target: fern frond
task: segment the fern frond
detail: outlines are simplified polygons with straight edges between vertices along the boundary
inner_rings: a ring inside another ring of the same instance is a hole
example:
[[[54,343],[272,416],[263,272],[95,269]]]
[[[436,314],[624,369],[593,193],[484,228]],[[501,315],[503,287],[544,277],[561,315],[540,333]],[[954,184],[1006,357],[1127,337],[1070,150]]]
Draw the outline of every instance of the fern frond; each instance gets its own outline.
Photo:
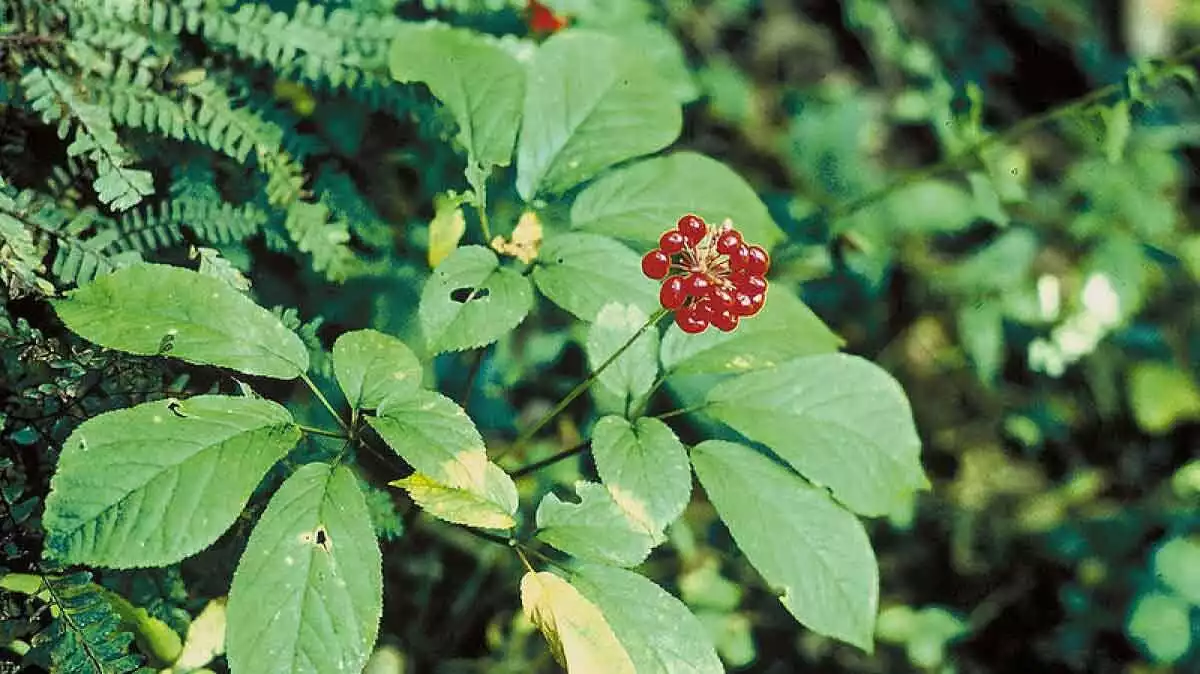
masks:
[[[130,212],[121,219],[117,226],[121,236],[107,248],[108,252],[136,251],[146,253],[182,243],[186,240],[184,228],[189,227],[198,241],[214,244],[224,244],[244,240],[261,230],[268,218],[267,213],[252,205],[234,206],[221,200],[214,194],[212,198],[180,197],[161,204],[156,208]]]
[[[35,67],[29,70],[21,81],[26,97],[34,111],[38,112],[45,123],[56,124],[59,138],[65,138],[74,126],[74,139],[67,150],[69,156],[84,156],[95,166],[97,173],[93,183],[100,200],[116,210],[125,210],[140,202],[142,198],[153,193],[153,180],[150,172],[128,168],[131,158],[117,138],[109,112],[81,96],[62,74],[50,69]]]
[[[350,237],[347,224],[343,221],[329,221],[330,210],[324,204],[298,201],[288,208],[284,226],[297,248],[311,256],[314,270],[323,273],[330,281],[341,281],[349,276],[356,261],[354,254],[347,245]]]
[[[48,628],[34,638],[35,647],[48,648],[55,671],[83,674],[125,674],[139,670],[141,659],[128,651],[134,635],[121,630],[121,621],[99,587],[91,582],[91,575],[85,571],[54,579],[46,578],[46,596],[56,610],[57,616]]]
[[[7,288],[7,296],[11,299],[34,293],[49,294],[53,292],[53,286],[40,275],[45,271],[42,261],[43,255],[36,245],[30,231],[14,214],[18,212],[17,203],[0,179],[0,286]]]

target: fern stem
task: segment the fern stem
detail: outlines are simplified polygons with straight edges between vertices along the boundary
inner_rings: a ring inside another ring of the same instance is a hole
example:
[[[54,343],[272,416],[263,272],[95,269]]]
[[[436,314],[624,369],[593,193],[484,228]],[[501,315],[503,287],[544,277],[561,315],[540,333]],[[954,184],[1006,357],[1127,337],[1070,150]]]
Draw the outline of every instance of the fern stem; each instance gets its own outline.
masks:
[[[565,396],[548,412],[536,422],[519,435],[513,443],[494,458],[498,459],[513,449],[523,447],[548,423],[556,417],[572,402],[590,388],[602,373],[636,341],[648,330],[658,323],[668,312],[660,308],[624,343],[587,377],[575,387]]]
[[[343,429],[348,433],[350,432],[349,426],[331,404],[327,398],[314,383],[308,375],[302,372],[299,376],[325,408]]]

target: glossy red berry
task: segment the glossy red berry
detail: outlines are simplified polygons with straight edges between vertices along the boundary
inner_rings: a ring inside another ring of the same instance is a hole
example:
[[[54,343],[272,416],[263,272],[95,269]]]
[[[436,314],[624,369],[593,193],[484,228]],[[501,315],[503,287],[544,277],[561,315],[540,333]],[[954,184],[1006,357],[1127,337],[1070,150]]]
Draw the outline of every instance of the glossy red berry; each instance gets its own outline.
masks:
[[[735,329],[738,325],[739,317],[727,308],[718,312],[714,312],[711,316],[710,322],[715,327],[724,332],[729,332]]]
[[[753,295],[765,293],[767,289],[767,282],[760,276],[755,276],[751,275],[746,277],[742,281],[737,283],[738,289],[747,294],[753,296]]]
[[[716,242],[716,249],[719,253],[728,255],[742,245],[742,236],[735,230],[726,230],[717,237]]]
[[[688,294],[694,297],[702,297],[707,295],[712,287],[710,280],[704,275],[696,273],[691,273],[685,280],[684,285]]]
[[[687,298],[687,293],[684,287],[684,278],[680,276],[672,276],[664,281],[660,289],[659,296],[660,302],[663,307],[670,310],[675,310],[682,307]]]
[[[696,315],[693,307],[686,307],[676,312],[675,317],[676,323],[683,332],[690,334],[696,334],[701,332],[708,327],[709,321]]]
[[[528,18],[528,25],[531,31],[536,34],[549,34],[557,32],[567,25],[567,19],[554,13],[550,8],[535,0],[529,0],[527,4]]]
[[[670,268],[670,259],[668,255],[660,250],[656,249],[649,252],[642,258],[641,265],[644,275],[652,279],[661,279],[667,276]]]
[[[740,243],[728,253],[730,267],[735,270],[746,270],[749,262],[749,247]]]
[[[685,236],[680,231],[669,230],[661,236],[659,242],[660,250],[669,255],[681,252],[687,243]]]
[[[741,315],[745,316],[751,316],[757,313],[761,310],[765,303],[765,293],[758,293],[760,294],[750,295],[750,308]]]
[[[768,254],[761,246],[748,246],[748,261],[744,268],[751,274],[764,277],[769,269],[770,263]]]
[[[728,290],[718,287],[714,287],[709,294],[709,299],[713,306],[723,310],[732,308],[734,305],[734,295]]]
[[[700,242],[707,233],[707,226],[701,218],[693,214],[687,214],[680,218],[677,223],[677,230],[684,235],[689,242],[694,246]]]

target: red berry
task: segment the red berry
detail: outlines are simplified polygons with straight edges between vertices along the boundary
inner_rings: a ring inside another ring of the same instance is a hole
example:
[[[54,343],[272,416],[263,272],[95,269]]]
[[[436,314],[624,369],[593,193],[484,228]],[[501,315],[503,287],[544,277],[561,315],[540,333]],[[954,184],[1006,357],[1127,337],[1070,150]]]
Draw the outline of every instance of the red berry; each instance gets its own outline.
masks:
[[[715,287],[709,293],[710,302],[716,307],[723,310],[728,309],[734,306],[734,298],[733,293],[723,288]]]
[[[689,242],[693,245],[697,245],[707,232],[707,227],[703,220],[698,216],[693,214],[687,214],[680,218],[677,223],[677,230],[684,235]]]
[[[741,316],[747,316],[754,313],[754,307],[753,298],[749,295],[739,291],[734,297],[734,302],[732,308],[732,312]]]
[[[696,334],[701,332],[708,327],[709,323],[706,317],[704,318],[697,316],[693,306],[682,309],[675,314],[675,319],[676,323],[683,332],[690,334]]]
[[[641,265],[644,275],[652,279],[662,279],[668,274],[670,267],[670,259],[668,255],[660,250],[656,249],[649,252],[642,258]]]
[[[666,309],[675,310],[683,306],[687,296],[684,286],[684,278],[681,276],[672,276],[664,281],[660,289],[659,296],[661,305]]]
[[[742,244],[742,238],[740,234],[737,230],[726,230],[717,237],[716,242],[716,248],[719,253],[725,254],[729,254]]]
[[[739,290],[751,296],[759,294],[765,293],[768,285],[766,281],[761,276],[749,275],[739,282],[737,282]]]
[[[746,269],[749,263],[749,247],[740,243],[728,252],[730,267],[734,270],[742,270]]]
[[[745,269],[751,274],[759,276],[765,276],[770,267],[770,258],[766,251],[760,246],[750,246],[748,249],[749,262],[745,265]]]
[[[660,237],[659,243],[661,250],[668,255],[681,252],[688,241],[680,231],[669,230]]]
[[[729,332],[733,330],[738,326],[739,317],[727,309],[711,315],[711,324],[724,332]]]
[[[696,297],[704,297],[710,292],[712,285],[710,281],[704,274],[692,273],[686,278],[684,287],[689,295]]]
[[[751,316],[757,313],[761,310],[765,303],[765,293],[757,293],[759,294],[750,295],[750,308],[744,313],[742,315],[747,316]]]

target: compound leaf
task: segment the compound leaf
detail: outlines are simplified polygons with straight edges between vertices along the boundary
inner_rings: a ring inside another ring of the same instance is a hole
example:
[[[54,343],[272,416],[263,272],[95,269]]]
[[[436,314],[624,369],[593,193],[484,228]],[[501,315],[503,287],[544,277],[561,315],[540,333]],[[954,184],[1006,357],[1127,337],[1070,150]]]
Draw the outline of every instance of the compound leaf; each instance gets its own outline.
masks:
[[[530,202],[536,194],[559,194],[598,174],[601,170],[621,161],[653,152],[670,144],[682,130],[681,107],[659,75],[619,39],[599,33],[571,29],[551,37],[538,49],[529,68],[519,143],[516,185],[521,197]]]
[[[438,266],[424,285],[420,301],[419,318],[430,348],[434,353],[480,347],[491,343],[520,324],[532,307],[532,291],[528,279],[512,269],[501,267],[495,253],[481,246],[465,246],[457,249]]]
[[[638,254],[611,238],[594,234],[572,233],[549,238],[541,249],[533,273],[534,281],[541,292],[555,304],[585,321],[594,322],[602,308],[616,298],[641,310],[648,315],[658,308],[658,292],[655,283],[642,274]]]
[[[390,395],[414,390],[420,385],[422,374],[421,363],[409,348],[399,339],[374,330],[365,329],[345,333],[336,340],[332,352],[332,362],[337,381],[351,406],[360,409],[375,409]]]
[[[598,607],[605,620],[629,656],[639,674],[720,674],[725,671],[703,625],[683,603],[643,576],[628,570],[594,564],[580,565],[569,581],[584,597]]]
[[[835,497],[857,513],[876,516],[891,513],[910,499],[914,491],[929,486],[918,458],[921,446],[907,398],[898,383],[882,369],[867,360],[843,354],[825,354],[795,359],[771,369],[747,373],[716,385],[710,392],[707,411],[748,438],[767,445],[813,483],[829,487]]]
[[[727,218],[732,219],[747,241],[770,249],[785,237],[771,217],[765,205],[747,182],[725,164],[704,155],[692,152],[678,152],[666,156],[647,159],[611,172],[583,189],[575,200],[571,210],[572,228],[620,238],[648,249],[656,245],[661,234],[674,226],[679,217],[686,213],[695,213],[716,227]]]
[[[850,643],[870,652],[878,602],[878,568],[867,536],[858,518],[831,500],[826,492],[807,483],[798,476],[764,456],[740,444],[714,440],[701,443],[692,450],[692,462],[700,482],[742,552],[766,580],[776,589],[784,606],[801,623],[816,632]]]
[[[193,363],[215,365],[250,374],[292,380],[309,368],[309,354],[302,341],[270,313],[220,279],[168,265],[142,264],[120,269],[97,279],[52,303],[57,313],[70,330],[101,346],[140,355],[168,355]]]
[[[237,518],[266,471],[295,445],[301,435],[286,408],[259,398],[207,395],[183,400],[160,400],[102,414],[83,422],[66,440],[47,500],[43,522],[47,532],[46,555],[64,562],[116,568],[159,566],[175,563],[212,544]]]
[[[361,672],[375,642],[382,610],[381,556],[367,507],[355,475],[347,467],[313,463],[302,466],[278,489],[252,533],[233,577],[227,612],[227,656],[232,674],[260,672],[312,673]]]

